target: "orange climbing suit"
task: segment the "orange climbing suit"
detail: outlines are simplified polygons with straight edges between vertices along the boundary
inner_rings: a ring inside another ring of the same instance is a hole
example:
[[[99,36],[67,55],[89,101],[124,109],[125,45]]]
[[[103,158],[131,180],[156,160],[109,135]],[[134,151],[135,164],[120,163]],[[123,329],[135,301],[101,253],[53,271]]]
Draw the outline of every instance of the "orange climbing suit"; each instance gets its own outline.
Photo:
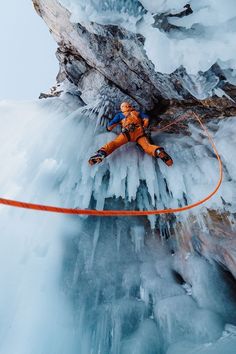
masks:
[[[134,110],[124,115],[124,119],[119,122],[112,125],[107,128],[110,132],[117,124],[121,124],[123,132],[117,136],[114,140],[109,142],[99,149],[106,153],[106,155],[109,155],[115,150],[121,146],[129,142],[135,142],[140,145],[143,150],[150,155],[156,157],[156,150],[161,147],[156,145],[151,144],[146,135],[144,129],[148,127],[149,123],[149,119],[147,118],[142,119],[139,112]]]

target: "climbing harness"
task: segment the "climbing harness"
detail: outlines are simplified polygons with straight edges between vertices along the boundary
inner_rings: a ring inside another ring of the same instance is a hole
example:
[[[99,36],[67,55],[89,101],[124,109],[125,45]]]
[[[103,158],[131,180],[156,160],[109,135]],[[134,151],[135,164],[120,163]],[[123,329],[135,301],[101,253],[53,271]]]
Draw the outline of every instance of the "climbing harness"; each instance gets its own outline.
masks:
[[[223,169],[222,162],[216,147],[213,139],[204,124],[203,124],[199,115],[194,112],[191,112],[199,123],[202,128],[206,134],[211,144],[218,161],[219,169],[219,178],[217,184],[212,192],[202,199],[192,204],[177,208],[156,210],[144,210],[146,211],[138,210],[103,210],[81,209],[65,208],[53,206],[36,204],[24,202],[2,198],[0,198],[0,204],[15,207],[27,209],[65,214],[85,215],[102,216],[142,216],[164,214],[168,214],[181,212],[189,210],[194,208],[204,203],[212,198],[216,194],[220,187],[222,183],[223,177]],[[188,116],[182,117],[164,127],[158,130],[159,131],[167,130],[171,126],[178,123],[178,122],[187,118]]]

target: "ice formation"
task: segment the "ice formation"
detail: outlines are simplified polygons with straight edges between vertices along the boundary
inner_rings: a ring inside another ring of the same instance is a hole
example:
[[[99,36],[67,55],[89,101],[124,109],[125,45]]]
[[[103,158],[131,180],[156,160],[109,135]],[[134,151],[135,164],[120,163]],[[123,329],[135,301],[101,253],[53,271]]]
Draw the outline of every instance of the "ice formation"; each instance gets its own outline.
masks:
[[[218,269],[195,255],[181,261],[178,255],[172,257],[160,241],[148,235],[139,219],[114,219],[110,222],[106,220],[38,214],[1,207],[2,240],[1,247],[1,284],[5,290],[1,296],[1,310],[2,318],[1,333],[3,337],[0,353],[14,353],[16,346],[18,354],[39,353],[50,347],[50,353],[136,353],[160,353],[163,348],[205,348],[205,343],[214,342],[213,349],[222,343],[230,348],[235,342],[234,336],[226,331],[222,338],[225,323],[234,323],[235,305]],[[111,138],[111,134],[94,129],[94,121],[84,119],[77,104],[65,98],[19,103],[2,101],[0,105],[2,125],[1,134],[1,162],[3,167],[1,177],[1,196],[35,202],[87,208],[92,204],[95,208],[112,207],[111,201],[114,196],[119,200],[112,206],[123,207],[122,199],[133,202],[133,207],[147,208],[183,205],[187,196],[188,202],[194,201],[207,193],[217,178],[217,164],[206,139],[198,128],[192,127],[192,137],[163,135],[155,137],[174,153],[175,166],[172,170],[160,163],[156,164],[151,157],[143,155],[135,146],[129,145],[113,155],[104,164],[91,169],[87,163],[88,156],[104,141]],[[207,204],[208,208],[220,207],[235,212],[235,197],[231,194],[235,184],[235,165],[232,155],[234,140],[228,138],[234,135],[235,125],[232,119],[219,123],[212,123],[210,129],[215,131],[216,142],[227,168],[226,177],[219,195]],[[191,288],[189,293],[181,283],[175,281],[174,270],[182,275]],[[217,296],[218,291],[217,286],[221,286],[221,295]],[[223,196],[226,206],[220,201]],[[158,329],[155,324],[156,320],[160,324]],[[201,327],[203,317],[205,327]],[[151,225],[156,224],[152,218]]]
[[[157,70],[164,73],[172,73],[181,66],[185,67],[188,73],[192,75],[197,75],[199,71],[204,72],[211,68],[216,63],[231,69],[236,69],[236,63],[235,56],[236,46],[235,42],[236,30],[235,24],[236,18],[236,9],[234,0],[227,0],[223,2],[220,0],[194,0],[188,1],[194,13],[182,18],[174,17],[168,17],[168,14],[174,14],[180,12],[186,4],[186,1],[179,0],[171,1],[155,1],[150,0],[119,2],[113,0],[109,0],[105,2],[94,1],[60,0],[61,4],[65,6],[71,11],[72,15],[71,20],[74,22],[81,22],[94,21],[103,24],[111,23],[120,25],[130,30],[143,34],[145,38],[145,47],[148,56],[155,65]],[[174,30],[170,32],[166,33],[157,28],[153,27],[154,21],[153,14],[161,14],[167,16],[169,23],[181,29],[186,29],[183,31]]]
[[[125,199],[141,210],[154,208],[159,209],[169,207],[173,208],[197,201],[207,195],[217,183],[219,176],[218,163],[208,139],[203,133],[202,129],[194,124],[191,128],[191,137],[178,135],[169,137],[168,133],[157,133],[153,135],[154,140],[161,145],[165,146],[167,151],[171,151],[175,164],[170,170],[161,160],[156,163],[151,157],[143,153],[132,143],[121,148],[106,159],[102,165],[98,165],[91,169],[87,162],[89,156],[105,142],[112,139],[116,134],[104,132],[104,128],[96,125],[94,120],[86,118],[82,114],[84,107],[74,108],[75,104],[65,104],[63,100],[58,98],[42,102],[22,103],[18,105],[7,101],[1,101],[2,119],[1,139],[4,147],[1,151],[1,160],[5,167],[1,175],[1,195],[6,197],[23,198],[31,202],[60,203],[60,199],[56,198],[53,192],[56,188],[65,206],[85,208],[89,207],[93,198],[97,209],[103,209],[106,201],[110,198]],[[233,154],[233,147],[236,142],[234,133],[235,129],[234,117],[222,122],[211,122],[211,128],[215,131],[215,140],[224,163],[227,168],[224,181],[219,193],[205,205],[209,208],[217,208],[234,213],[236,209],[234,197],[231,192],[234,188],[236,178]],[[222,203],[222,199],[226,200],[226,205]],[[141,192],[146,189],[146,196]],[[34,136],[33,141],[29,136]],[[11,174],[9,179],[9,170]]]
[[[234,152],[236,137],[235,118],[214,119],[207,123],[209,131],[213,135],[224,165],[224,181],[218,194],[205,205],[187,213],[170,217],[135,218],[96,218],[37,213],[0,206],[1,234],[0,258],[1,262],[0,278],[3,291],[0,296],[1,333],[0,354],[65,354],[212,354],[234,354],[236,337],[235,258],[234,230],[236,167]],[[92,78],[99,87],[100,81],[114,93],[100,73],[93,70],[82,80],[80,98],[72,84],[66,88],[67,80],[58,88],[64,91],[60,96],[31,102],[0,101],[1,141],[0,159],[2,168],[0,179],[0,196],[30,202],[78,208],[117,209],[146,209],[175,207],[194,202],[212,191],[218,179],[218,164],[207,138],[196,123],[189,123],[189,135],[184,131],[177,134],[155,133],[152,138],[172,154],[175,163],[172,169],[143,153],[133,144],[128,144],[112,154],[103,163],[92,168],[87,163],[89,156],[105,142],[113,138],[115,133],[107,133],[96,118],[96,89],[88,90]],[[188,43],[199,42],[198,34],[191,39],[191,31],[181,38],[172,33],[167,34],[152,26],[153,14],[160,12],[180,12],[185,4],[181,1],[115,1],[98,2],[59,0],[72,12],[71,21],[96,21],[103,24],[108,13],[111,21],[134,31],[141,28],[146,38],[146,50],[153,62],[162,60],[161,56],[148,51],[148,42],[155,33],[167,46],[162,48],[163,62],[157,67],[168,72],[185,63],[185,55],[188,51]],[[200,98],[209,97],[214,89],[219,96],[225,93],[217,86],[219,79],[214,73],[197,73],[209,68],[203,51],[193,58],[189,76],[184,76],[183,85],[194,96]],[[232,21],[227,33],[233,30],[233,2],[228,2],[227,11],[222,11],[213,24],[212,17],[207,15],[207,6],[213,11],[219,10],[219,1],[201,1],[190,2],[195,13],[174,23],[192,28],[196,21],[208,37],[211,27]],[[221,60],[221,67],[229,81],[235,81],[233,55],[229,62],[222,57],[217,58],[218,47],[209,60]],[[86,63],[82,61],[74,65],[70,56],[67,64],[75,77],[81,75],[75,69],[79,67],[86,73]],[[166,60],[171,54],[170,49],[177,53],[180,41],[184,55],[172,57],[176,61]],[[228,58],[233,54],[229,51],[225,54]],[[94,69],[97,58],[94,54]]]

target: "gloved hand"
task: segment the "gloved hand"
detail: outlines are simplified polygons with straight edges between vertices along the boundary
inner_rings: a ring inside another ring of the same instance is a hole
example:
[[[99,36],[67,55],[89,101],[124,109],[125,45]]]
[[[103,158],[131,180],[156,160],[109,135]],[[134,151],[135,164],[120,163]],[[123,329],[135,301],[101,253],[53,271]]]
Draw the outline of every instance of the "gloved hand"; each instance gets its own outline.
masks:
[[[107,123],[106,125],[106,129],[109,133],[112,129],[109,128],[109,123]]]

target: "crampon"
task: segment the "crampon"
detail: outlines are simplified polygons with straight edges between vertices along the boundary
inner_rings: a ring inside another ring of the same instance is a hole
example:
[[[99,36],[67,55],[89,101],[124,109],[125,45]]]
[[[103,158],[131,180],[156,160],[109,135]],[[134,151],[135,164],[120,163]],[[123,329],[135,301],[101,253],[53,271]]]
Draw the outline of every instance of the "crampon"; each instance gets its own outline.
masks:
[[[156,151],[156,156],[162,160],[166,165],[170,167],[171,166],[173,165],[173,161],[171,157],[167,154],[163,148],[158,148]]]
[[[98,151],[96,154],[90,157],[89,161],[88,161],[90,165],[93,165],[101,163],[106,156],[105,152],[102,151]]]

